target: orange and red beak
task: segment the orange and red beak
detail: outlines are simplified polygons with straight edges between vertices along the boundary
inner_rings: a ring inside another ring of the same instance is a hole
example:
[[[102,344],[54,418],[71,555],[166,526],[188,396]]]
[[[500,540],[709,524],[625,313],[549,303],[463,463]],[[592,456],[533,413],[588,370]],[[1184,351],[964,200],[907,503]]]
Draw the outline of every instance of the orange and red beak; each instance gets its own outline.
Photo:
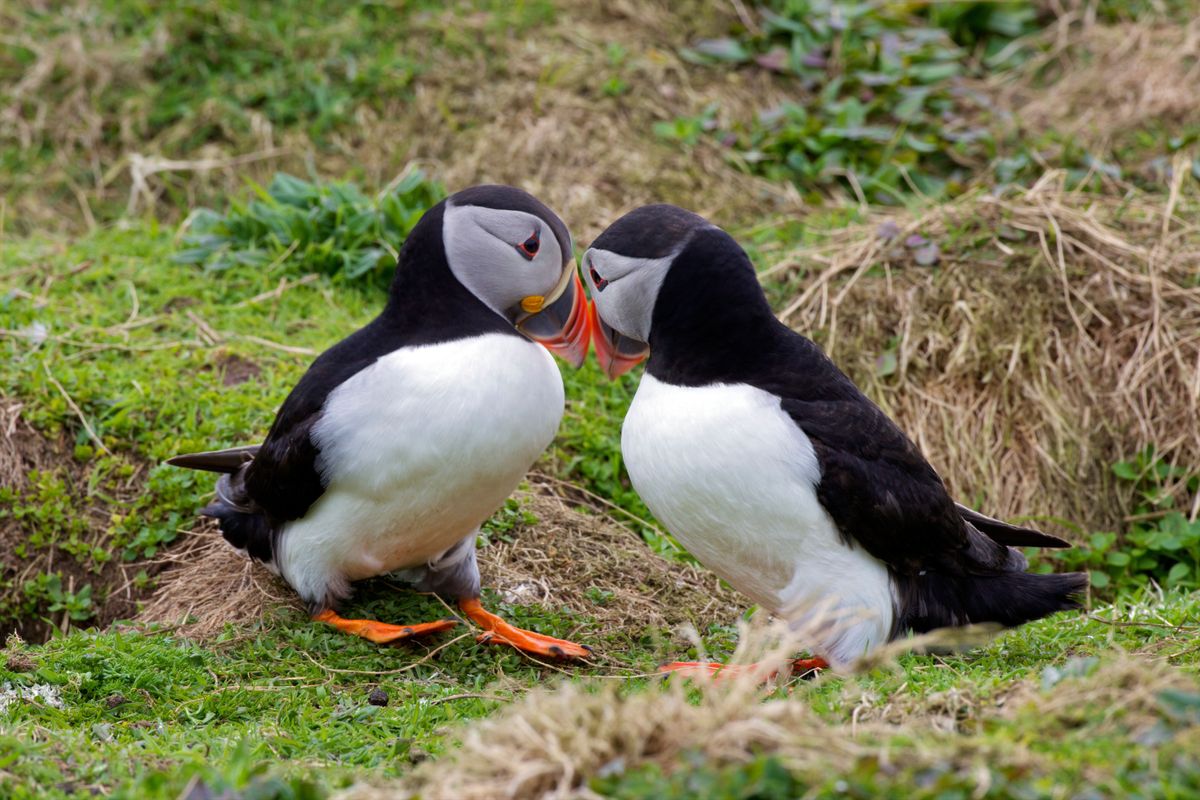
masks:
[[[517,329],[574,367],[580,367],[587,356],[591,329],[588,320],[588,304],[580,277],[572,262],[569,269],[564,272],[560,285],[550,297],[549,302],[516,322]],[[522,307],[528,307],[523,300]]]
[[[614,379],[627,372],[646,358],[649,352],[649,344],[620,333],[605,323],[599,313],[594,300],[588,304],[588,314],[591,337],[595,346],[597,360],[605,373],[610,379]]]

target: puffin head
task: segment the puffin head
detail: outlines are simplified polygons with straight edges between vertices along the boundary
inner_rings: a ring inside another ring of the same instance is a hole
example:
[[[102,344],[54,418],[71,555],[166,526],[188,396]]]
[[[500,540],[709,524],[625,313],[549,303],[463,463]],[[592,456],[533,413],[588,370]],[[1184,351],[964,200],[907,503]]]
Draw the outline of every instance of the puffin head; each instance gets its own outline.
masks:
[[[675,264],[697,235],[711,232],[730,238],[702,217],[673,205],[657,204],[640,207],[618,219],[593,242],[581,259],[582,270],[592,298],[589,320],[598,360],[608,376],[614,378],[627,371],[646,357],[655,338],[656,307],[669,273],[683,269]]]
[[[448,268],[456,280],[475,297],[522,332],[576,367],[586,358],[589,333],[584,292],[575,266],[570,233],[560,218],[539,200],[523,190],[503,185],[479,185],[455,193],[446,199],[442,216],[442,243]]]

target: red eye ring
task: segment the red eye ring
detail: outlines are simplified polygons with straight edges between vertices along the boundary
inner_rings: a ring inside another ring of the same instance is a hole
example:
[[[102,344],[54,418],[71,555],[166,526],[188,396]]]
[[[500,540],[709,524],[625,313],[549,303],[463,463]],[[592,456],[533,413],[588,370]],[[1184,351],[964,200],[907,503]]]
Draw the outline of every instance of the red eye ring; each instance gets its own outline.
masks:
[[[540,237],[536,230],[530,237],[516,247],[528,260],[532,260],[538,252],[540,247]]]

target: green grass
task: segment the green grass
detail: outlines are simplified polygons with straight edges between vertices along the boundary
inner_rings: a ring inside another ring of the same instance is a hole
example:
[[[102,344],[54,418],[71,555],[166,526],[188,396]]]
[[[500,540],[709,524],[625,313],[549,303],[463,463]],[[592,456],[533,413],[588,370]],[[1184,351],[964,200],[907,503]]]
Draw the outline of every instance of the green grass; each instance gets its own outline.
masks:
[[[23,417],[51,439],[65,434],[73,446],[73,461],[30,476],[26,488],[0,487],[0,517],[14,518],[30,533],[17,554],[24,558],[55,556],[68,561],[0,587],[0,624],[67,613],[79,623],[102,611],[115,566],[151,558],[186,530],[213,487],[206,475],[161,465],[170,455],[261,441],[278,406],[316,354],[370,320],[383,306],[382,280],[347,284],[344,275],[298,284],[298,276],[315,267],[279,257],[293,247],[272,233],[263,247],[247,238],[236,254],[260,247],[261,259],[231,258],[228,244],[214,250],[237,262],[215,272],[179,260],[194,245],[150,224],[103,230],[62,248],[46,240],[23,240],[0,246],[0,260],[8,267],[0,277],[0,351],[8,392],[25,403]],[[591,361],[580,372],[562,365],[569,403],[560,438],[541,463],[550,473],[580,484],[645,520],[651,517],[629,485],[621,466],[618,429],[637,380],[632,376],[610,384]],[[661,554],[680,551],[649,524],[637,526]],[[96,504],[108,519],[105,524],[90,523],[77,512],[81,504]],[[227,372],[250,364],[256,372],[243,382],[226,386]],[[144,477],[130,493],[127,482],[135,474]]]
[[[38,647],[10,646],[6,654],[19,653],[33,660],[32,672],[0,671],[0,683],[47,684],[58,689],[63,708],[18,700],[0,718],[0,742],[7,755],[0,777],[11,797],[84,797],[94,788],[122,797],[173,798],[196,776],[212,786],[259,784],[266,797],[283,797],[305,785],[313,797],[354,780],[401,776],[420,760],[444,752],[447,729],[495,711],[506,700],[560,677],[507,650],[479,647],[467,637],[431,654],[431,644],[384,649],[312,624],[290,613],[248,630],[228,630],[221,640],[202,647],[164,632],[77,631]],[[1200,666],[1194,639],[1200,595],[1168,594],[1164,600],[1151,594],[1096,611],[1092,619],[1067,614],[1015,631],[976,651],[953,656],[905,655],[893,666],[862,675],[793,684],[793,701],[807,703],[831,724],[847,723],[856,713],[876,713],[888,703],[911,708],[916,722],[905,732],[906,747],[945,746],[944,738],[922,722],[936,693],[957,692],[964,702],[960,736],[971,735],[971,750],[1003,752],[1027,749],[1058,763],[1059,780],[1077,782],[1092,769],[1110,770],[1120,782],[1146,764],[1161,743],[1184,740],[1198,732],[1185,695],[1160,697],[1162,734],[1131,742],[1128,729],[1109,726],[1105,707],[1081,707],[1072,719],[1048,723],[1037,715],[1038,691],[1048,696],[1114,661],[1114,652],[1149,653],[1195,678]],[[415,618],[440,613],[431,599],[389,592],[378,584],[357,608],[395,618]],[[867,766],[845,776],[826,776],[829,787],[843,779],[863,788],[927,787],[925,779],[909,770],[880,774]],[[596,784],[615,796],[660,797],[641,787],[710,779],[705,777],[663,779],[637,772]],[[589,624],[554,611],[504,608],[519,621],[562,635]],[[648,669],[662,654],[626,641],[600,640],[604,647],[624,647],[634,669]],[[983,712],[1021,686],[1036,688],[1011,717]],[[1031,777],[997,763],[995,771],[1013,785],[1036,789]],[[933,786],[969,786],[973,776],[948,771]],[[612,671],[602,666],[567,670],[572,681]],[[1189,776],[1169,766],[1156,779],[1164,786]],[[377,687],[388,693],[387,707],[371,705],[367,696]],[[733,783],[742,779],[722,769],[714,779]],[[649,688],[645,678],[628,683],[633,692]],[[722,656],[730,641],[723,639],[713,649]],[[704,796],[744,797],[731,791]]]
[[[524,691],[562,677],[508,650],[478,647],[468,636],[431,655],[450,636],[422,645],[380,649],[281,611],[258,627],[229,629],[218,642],[202,647],[164,632],[76,631],[39,646],[16,648],[35,662],[34,672],[1,671],[0,682],[56,686],[65,707],[18,701],[0,719],[1,776],[9,796],[84,796],[95,788],[127,797],[176,797],[193,778],[213,788],[251,786],[260,797],[317,797],[356,780],[396,777],[447,748],[447,729],[490,714]],[[318,350],[371,317],[379,306],[378,290],[317,280],[249,305],[245,302],[279,287],[279,271],[241,264],[216,274],[171,260],[178,247],[170,231],[137,224],[84,237],[65,248],[40,240],[10,242],[0,254],[6,265],[0,327],[12,333],[45,324],[44,341],[4,334],[5,375],[40,430],[69,432],[85,489],[102,497],[124,474],[180,451],[253,441],[264,433],[276,405],[311,359],[245,337]],[[1062,671],[1091,669],[1089,658],[1112,661],[1114,651],[1146,652],[1194,676],[1198,665],[1193,639],[1200,597],[1171,593],[1162,603],[1149,591],[1095,614],[1109,623],[1067,614],[1023,628],[976,652],[955,656],[904,655],[893,669],[796,685],[792,694],[833,724],[847,723],[865,698],[917,705],[937,693],[955,692],[985,701]],[[211,488],[203,476],[153,465],[130,506],[113,505],[111,524],[99,540],[70,514],[75,499],[54,473],[37,478],[8,512],[31,516],[30,553],[52,544],[86,572],[117,558],[137,560],[170,543]],[[627,797],[689,796],[745,797],[812,789],[834,794],[843,781],[861,795],[903,786],[931,797],[966,792],[974,779],[954,765],[888,772],[868,764],[852,774],[824,779],[788,772],[766,755],[750,766],[659,771],[643,768],[595,782],[596,791]],[[1032,748],[1063,763],[1058,780],[1080,780],[1097,760],[1110,765],[1111,784],[1162,797],[1191,773],[1171,767],[1153,787],[1143,768],[1155,749],[1108,730],[1103,708],[1085,709],[1062,739],[1042,736],[1034,712],[965,726],[972,750]],[[618,502],[627,493],[615,438],[633,381],[607,383],[592,366],[566,374],[571,402],[561,441],[546,466]],[[588,641],[611,660],[566,671],[570,678],[648,672],[662,658],[700,655],[663,649],[664,632],[641,628],[603,629],[568,609],[499,605],[516,623]],[[351,611],[392,619],[434,619],[445,612],[435,601],[376,582],[360,594]],[[32,587],[5,609],[10,619],[18,615],[71,613],[60,584],[57,601],[48,586]],[[253,361],[262,371],[246,383],[224,386],[220,354]],[[998,769],[995,793],[1038,792],[1033,777]],[[707,632],[704,650],[717,658],[729,656],[737,633],[726,627]],[[50,377],[71,397],[111,455],[92,440]],[[766,230],[749,238],[769,254],[781,234]],[[901,736],[913,747],[933,736],[917,726]],[[366,697],[376,687],[389,694],[388,707],[371,706]],[[497,532],[522,512],[506,507],[496,521]],[[647,688],[646,679],[630,678],[630,690]]]
[[[836,0],[773,0],[756,6],[754,30],[739,16],[724,37],[701,40],[682,52],[685,58],[708,68],[771,73],[790,99],[740,116],[711,102],[696,114],[656,124],[656,135],[691,148],[705,137],[719,146],[730,164],[773,181],[793,183],[812,203],[820,203],[831,188],[839,187],[845,196],[878,205],[904,204],[913,196],[938,200],[955,197],[975,182],[1031,184],[1050,166],[1067,170],[1070,186],[1097,190],[1113,178],[1146,188],[1166,188],[1173,156],[1190,152],[1199,178],[1200,162],[1193,149],[1200,130],[1192,121],[1167,126],[1155,119],[1103,146],[1053,130],[1013,131],[1010,116],[1021,109],[999,109],[977,80],[1011,75],[1053,46],[1028,37],[1056,23],[1044,5],[1028,1],[913,4],[886,2],[847,3]],[[1098,4],[1100,17],[1111,20],[1190,19],[1181,4],[1154,4],[1118,0]]]

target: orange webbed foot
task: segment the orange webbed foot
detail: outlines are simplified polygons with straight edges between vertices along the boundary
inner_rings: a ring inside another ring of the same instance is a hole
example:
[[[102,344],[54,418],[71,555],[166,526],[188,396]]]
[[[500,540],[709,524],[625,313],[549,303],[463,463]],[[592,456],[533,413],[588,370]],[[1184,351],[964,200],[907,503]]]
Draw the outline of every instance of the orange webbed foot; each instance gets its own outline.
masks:
[[[344,632],[361,637],[378,644],[385,644],[448,630],[459,622],[455,619],[445,619],[432,622],[407,625],[399,625],[364,619],[346,619],[341,617],[334,611],[328,609],[313,616],[312,620],[329,624]]]
[[[483,632],[476,638],[480,643],[495,644],[505,644],[531,654],[549,658],[564,659],[580,659],[588,657],[592,652],[590,647],[518,628],[483,608],[478,598],[467,598],[459,601],[460,610],[469,618],[482,628]]]
[[[824,659],[817,656],[812,658],[807,658],[795,659],[792,664],[793,674],[803,677],[829,668],[829,663]]]

